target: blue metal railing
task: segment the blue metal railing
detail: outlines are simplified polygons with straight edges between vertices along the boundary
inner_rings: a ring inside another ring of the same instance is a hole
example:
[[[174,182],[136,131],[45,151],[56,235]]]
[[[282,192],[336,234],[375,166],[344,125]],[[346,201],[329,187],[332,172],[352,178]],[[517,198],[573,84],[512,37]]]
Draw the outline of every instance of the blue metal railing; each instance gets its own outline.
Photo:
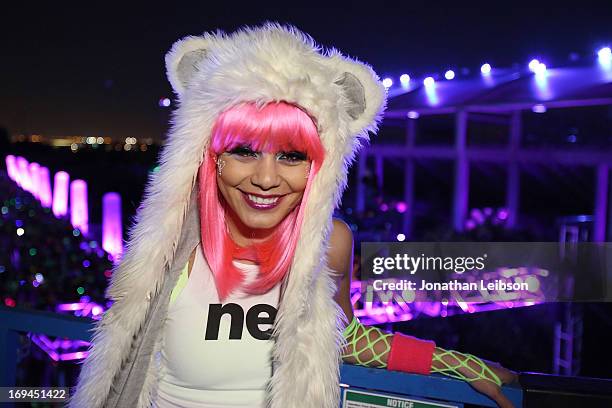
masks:
[[[465,382],[447,377],[434,375],[428,376],[409,374],[343,364],[341,368],[341,382],[351,389],[371,390],[377,393],[446,401],[462,404],[472,404],[488,407],[496,407],[493,401],[475,391]],[[14,386],[16,379],[17,355],[19,332],[27,332],[78,340],[90,341],[93,320],[49,312],[36,311],[0,306],[0,368],[0,386]],[[523,394],[521,388],[503,387],[504,394],[518,407],[522,406]]]

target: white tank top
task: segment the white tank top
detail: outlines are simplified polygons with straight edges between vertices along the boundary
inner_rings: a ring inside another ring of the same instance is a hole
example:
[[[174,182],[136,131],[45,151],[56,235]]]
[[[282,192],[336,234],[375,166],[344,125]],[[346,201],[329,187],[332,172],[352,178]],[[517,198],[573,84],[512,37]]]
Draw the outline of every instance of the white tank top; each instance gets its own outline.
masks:
[[[213,275],[198,245],[192,270],[188,280],[176,299],[170,303],[164,327],[162,349],[159,357],[160,379],[157,399],[152,406],[162,408],[178,407],[193,408],[256,408],[265,406],[265,391],[272,374],[272,342],[269,338],[279,301],[280,283],[263,295],[246,295],[242,293],[233,293],[221,304],[217,292]],[[233,262],[246,272],[247,284],[255,279],[259,269],[257,265]]]

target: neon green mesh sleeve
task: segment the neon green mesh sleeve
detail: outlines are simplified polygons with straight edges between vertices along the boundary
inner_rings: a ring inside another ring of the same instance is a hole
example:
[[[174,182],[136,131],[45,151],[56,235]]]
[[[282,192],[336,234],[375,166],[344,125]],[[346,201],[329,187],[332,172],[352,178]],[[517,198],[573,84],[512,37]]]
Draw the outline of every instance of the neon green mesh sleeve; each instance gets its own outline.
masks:
[[[364,326],[354,317],[348,326],[344,329],[343,336],[347,341],[347,345],[342,356],[343,360],[353,364],[362,366],[383,368],[387,367],[386,359],[382,361],[381,357],[386,355],[390,352],[392,334],[383,332],[379,329],[375,327],[368,327]]]
[[[342,355],[343,360],[352,364],[370,367],[386,368],[388,355],[391,349],[393,333],[386,333],[375,327],[362,326],[355,316],[348,326],[344,330],[343,335],[347,342],[346,347]],[[431,372],[440,374],[470,382],[481,379],[487,380],[501,386],[500,378],[479,358],[470,354],[466,354],[451,350],[446,350],[436,347],[432,360]]]
[[[500,387],[502,383],[496,374],[479,358],[470,354],[462,353],[452,350],[445,350],[437,347],[433,356],[431,373],[438,373],[455,378],[470,382],[483,379],[494,383]]]

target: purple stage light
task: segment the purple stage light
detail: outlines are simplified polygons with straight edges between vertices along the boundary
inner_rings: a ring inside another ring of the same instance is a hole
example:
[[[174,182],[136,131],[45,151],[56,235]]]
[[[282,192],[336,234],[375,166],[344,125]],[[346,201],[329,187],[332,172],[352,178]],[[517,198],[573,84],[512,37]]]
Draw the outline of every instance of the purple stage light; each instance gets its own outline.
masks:
[[[71,223],[74,228],[78,228],[84,235],[88,235],[88,212],[87,189],[87,183],[83,180],[75,180],[70,183],[70,207]]]
[[[465,229],[469,231],[474,229],[476,226],[475,220],[469,219],[465,221]]]
[[[30,184],[29,169],[29,163],[25,158],[21,157],[17,157],[16,161],[17,163],[17,172],[18,176],[17,181],[18,185],[24,190],[29,191]]]
[[[389,88],[393,85],[393,81],[392,79],[387,77],[388,78],[383,79],[382,83],[385,88]]]
[[[388,210],[389,208],[387,204],[386,203],[382,203],[379,207],[379,209],[383,212],[389,211]]]
[[[401,234],[397,234],[396,239],[401,242],[405,241],[406,237],[405,234],[399,233]]]
[[[169,107],[171,104],[171,100],[168,98],[161,98],[159,101],[159,106],[162,107]]]
[[[39,177],[39,173],[40,165],[37,163],[33,162],[29,164],[28,168],[30,176],[30,191],[35,198],[39,199],[39,183],[40,185]]]
[[[15,156],[11,155],[7,155],[5,159],[7,170],[8,175],[11,180],[16,181],[16,165]]]
[[[439,104],[439,98],[437,92],[436,93],[435,81],[433,77],[429,76],[429,77],[425,78],[423,82],[424,83],[427,99],[430,105],[434,106]]]
[[[103,197],[102,222],[102,245],[103,249],[113,256],[114,259],[119,259],[121,256],[123,251],[122,240],[122,223],[121,198],[119,194],[115,192],[105,193]]]
[[[485,220],[485,217],[483,213],[480,209],[475,208],[471,210],[470,215],[473,220],[478,224],[483,224]]]
[[[52,196],[50,182],[50,178],[49,169],[45,167],[39,167],[39,197],[41,204],[44,208],[50,208],[52,205]]]
[[[491,72],[491,65],[487,63],[486,63],[481,66],[481,73],[484,75],[489,75]]]
[[[540,61],[537,59],[532,59],[528,65],[528,67],[530,71],[535,72],[537,68],[540,64]]]
[[[506,220],[508,217],[508,211],[509,210],[501,208],[503,209],[499,209],[497,213],[497,218],[501,220]]]
[[[537,113],[545,113],[547,110],[546,106],[542,104],[537,104],[532,107],[532,112]]]
[[[410,119],[418,119],[420,115],[418,112],[414,111],[410,111],[407,113],[407,117]]]
[[[604,63],[612,61],[612,51],[610,47],[603,47],[605,48],[601,48],[598,52],[598,58],[600,62]]]
[[[541,63],[539,64],[538,64],[534,71],[536,75],[540,75],[541,76],[546,74],[547,68],[545,64]]]
[[[402,87],[406,88],[409,84],[411,79],[409,75],[407,74],[402,74],[400,77],[400,82],[402,86]]]
[[[53,199],[52,209],[53,213],[56,217],[61,217],[67,215],[68,205],[68,189],[70,177],[65,171],[60,171],[55,174],[54,178]]]
[[[455,72],[452,70],[447,70],[445,73],[445,77],[447,80],[451,80],[455,78]]]
[[[406,212],[407,208],[407,204],[404,202],[398,202],[396,205],[396,211],[400,213],[402,213]]]

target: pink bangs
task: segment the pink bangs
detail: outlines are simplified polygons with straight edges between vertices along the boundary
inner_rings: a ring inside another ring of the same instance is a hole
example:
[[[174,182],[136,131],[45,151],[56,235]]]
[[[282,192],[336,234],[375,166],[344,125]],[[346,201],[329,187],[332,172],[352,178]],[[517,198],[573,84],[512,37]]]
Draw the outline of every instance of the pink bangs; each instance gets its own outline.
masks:
[[[218,118],[213,127],[210,147],[199,170],[199,182],[200,188],[199,203],[202,246],[204,254],[215,277],[219,297],[222,301],[238,287],[251,294],[265,293],[282,280],[290,268],[299,236],[304,215],[305,204],[308,198],[312,182],[324,159],[324,150],[315,125],[307,113],[298,107],[284,102],[268,103],[259,109],[254,103],[245,103],[237,105],[223,112]],[[279,224],[271,238],[264,242],[255,244],[246,248],[242,248],[235,244],[228,233],[223,205],[216,183],[216,167],[213,159],[216,155],[240,145],[250,145],[252,149],[265,152],[288,151],[295,150],[305,152],[311,162],[310,174],[301,203]],[[259,276],[252,284],[244,285],[244,272],[235,266],[233,259],[251,259],[259,264]]]
[[[222,113],[216,122],[212,132],[211,151],[217,154],[233,148],[239,145],[248,144],[255,150],[264,152],[298,150],[306,152],[311,160],[321,162],[324,155],[324,150],[321,144],[315,124],[308,114],[296,106],[283,102],[265,104],[261,109],[251,102],[238,105]]]

